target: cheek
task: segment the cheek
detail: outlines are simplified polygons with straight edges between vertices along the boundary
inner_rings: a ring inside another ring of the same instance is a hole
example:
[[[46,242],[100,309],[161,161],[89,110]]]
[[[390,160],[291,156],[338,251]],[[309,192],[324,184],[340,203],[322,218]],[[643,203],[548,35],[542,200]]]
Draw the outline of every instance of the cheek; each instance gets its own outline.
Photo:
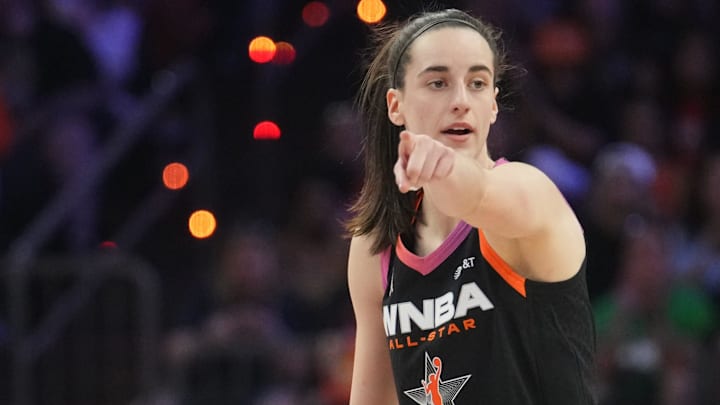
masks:
[[[496,121],[497,115],[497,105],[493,99],[487,99],[483,98],[480,102],[482,106],[480,110],[483,117],[492,124]]]
[[[412,131],[425,131],[429,130],[428,125],[433,124],[437,121],[438,112],[440,111],[440,107],[438,104],[438,100],[433,100],[419,99],[413,101],[412,108],[408,109],[405,115],[407,118],[406,127]]]

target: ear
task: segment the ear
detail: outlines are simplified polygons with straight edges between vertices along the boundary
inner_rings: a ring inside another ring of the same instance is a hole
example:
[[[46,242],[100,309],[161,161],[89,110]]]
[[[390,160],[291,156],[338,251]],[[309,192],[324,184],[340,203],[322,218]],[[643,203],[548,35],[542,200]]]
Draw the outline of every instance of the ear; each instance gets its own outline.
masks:
[[[494,93],[492,108],[491,113],[490,123],[493,124],[496,122],[499,109],[497,101],[497,96],[499,93],[499,89],[500,88],[496,87]]]
[[[401,99],[401,95],[399,90],[392,88],[387,91],[386,96],[386,100],[389,120],[396,126],[404,126],[404,117],[400,110]]]

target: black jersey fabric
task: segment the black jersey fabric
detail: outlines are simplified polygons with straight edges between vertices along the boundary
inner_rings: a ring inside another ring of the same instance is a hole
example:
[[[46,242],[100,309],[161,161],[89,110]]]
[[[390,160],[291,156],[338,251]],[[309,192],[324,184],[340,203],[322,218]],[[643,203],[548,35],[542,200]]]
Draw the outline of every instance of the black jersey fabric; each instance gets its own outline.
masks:
[[[527,280],[516,273],[492,250],[479,230],[461,222],[437,250],[425,257],[414,256],[400,241],[382,257],[386,286],[383,302],[383,318],[400,405],[445,405],[449,404],[498,405],[582,405],[595,403],[591,392],[594,370],[595,331],[587,289],[584,263],[575,276],[563,282],[544,283]]]

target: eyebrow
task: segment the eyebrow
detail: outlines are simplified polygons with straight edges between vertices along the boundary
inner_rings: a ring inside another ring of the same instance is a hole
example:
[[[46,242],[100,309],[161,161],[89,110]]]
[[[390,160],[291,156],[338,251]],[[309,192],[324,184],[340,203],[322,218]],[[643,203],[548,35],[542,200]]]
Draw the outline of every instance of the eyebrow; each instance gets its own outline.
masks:
[[[418,76],[428,73],[433,72],[449,72],[449,67],[442,65],[431,65],[419,72]],[[468,72],[473,73],[483,71],[492,74],[492,72],[490,68],[484,65],[472,65],[468,70]]]

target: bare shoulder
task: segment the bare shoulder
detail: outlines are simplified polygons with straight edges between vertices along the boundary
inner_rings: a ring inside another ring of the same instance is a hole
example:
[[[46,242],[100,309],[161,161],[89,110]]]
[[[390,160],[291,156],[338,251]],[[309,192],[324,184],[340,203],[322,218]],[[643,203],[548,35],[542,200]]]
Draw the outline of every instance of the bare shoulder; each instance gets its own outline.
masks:
[[[372,236],[367,235],[353,236],[350,245],[348,264],[348,282],[352,300],[356,305],[359,301],[376,300],[381,300],[382,296],[382,280],[381,263],[380,254],[372,254],[372,247],[373,241]]]
[[[558,187],[548,175],[538,168],[530,164],[522,162],[508,162],[497,166],[492,170],[495,185],[500,188],[500,195],[504,194],[508,197],[517,198],[527,204],[529,209],[534,208],[544,212],[561,212],[575,216]]]
[[[553,186],[554,184],[550,178],[541,170],[535,166],[531,165],[531,164],[519,161],[510,161],[494,166],[492,173],[502,176],[512,176],[517,181],[535,183],[546,186]]]

